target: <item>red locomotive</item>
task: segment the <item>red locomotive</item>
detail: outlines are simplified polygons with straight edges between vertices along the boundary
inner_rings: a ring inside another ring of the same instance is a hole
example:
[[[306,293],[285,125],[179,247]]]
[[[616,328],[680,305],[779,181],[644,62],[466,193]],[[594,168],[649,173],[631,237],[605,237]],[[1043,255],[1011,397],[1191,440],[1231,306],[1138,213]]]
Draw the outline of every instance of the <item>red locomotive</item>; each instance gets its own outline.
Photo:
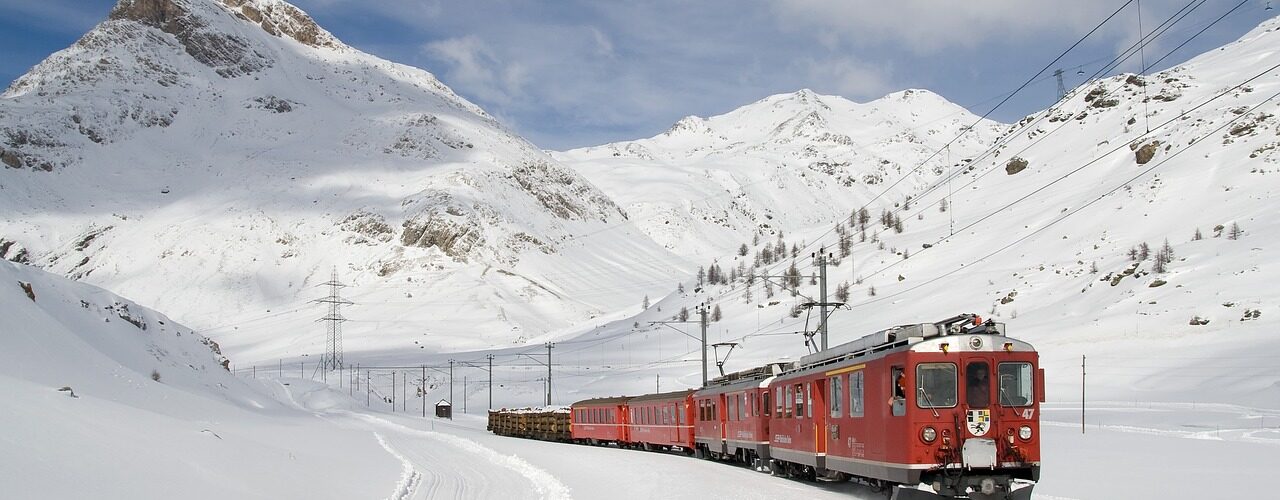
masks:
[[[1040,469],[1039,410],[1044,398],[1044,378],[1033,346],[1005,336],[1003,324],[962,314],[940,322],[899,326],[802,358],[798,363],[774,364],[721,377],[701,389],[633,397],[593,399],[572,404],[569,437],[572,441],[632,448],[676,450],[706,458],[740,461],[779,475],[811,479],[850,480],[894,488],[894,499],[904,500],[942,497],[979,499],[1028,500]]]

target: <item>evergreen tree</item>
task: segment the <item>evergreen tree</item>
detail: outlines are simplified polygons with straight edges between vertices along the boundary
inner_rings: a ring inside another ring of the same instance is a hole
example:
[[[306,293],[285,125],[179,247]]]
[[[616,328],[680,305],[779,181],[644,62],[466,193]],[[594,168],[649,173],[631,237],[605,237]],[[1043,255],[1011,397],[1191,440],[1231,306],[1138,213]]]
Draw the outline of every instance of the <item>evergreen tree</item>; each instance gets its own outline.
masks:
[[[1150,256],[1150,247],[1146,242],[1142,242],[1139,246],[1137,256],[1139,261],[1143,261],[1147,260]]]
[[[939,211],[942,212],[946,212],[948,208],[948,202],[946,198],[942,198],[940,201],[939,206]]]
[[[1203,236],[1200,229],[1197,227],[1193,236],[1192,241],[1198,241],[1203,239]]]
[[[1228,232],[1228,239],[1233,240],[1237,240],[1245,233],[1236,222],[1233,222]]]
[[[746,243],[742,243],[738,250],[738,255],[741,256],[745,256],[749,253],[749,249]]]
[[[902,221],[900,216],[893,216],[893,228],[896,233],[902,233],[904,229]]]
[[[721,310],[717,303],[713,308],[710,318],[710,321],[714,322],[718,322],[722,319],[722,315]]]
[[[869,212],[864,206],[858,212],[858,223],[859,227],[864,233],[870,219]]]
[[[682,283],[678,283],[677,291],[682,294],[686,291],[685,290]]]
[[[868,288],[868,295],[871,296],[876,296],[876,290],[874,286],[875,285],[873,285]]]
[[[689,316],[689,312],[687,307],[682,307],[677,316],[677,320],[682,322],[684,321],[688,321]]]
[[[649,298],[646,294],[643,299],[642,306],[642,311],[649,309],[650,305],[650,300]]]
[[[771,281],[765,280],[764,285],[765,294],[766,299],[774,297],[773,285]]]
[[[699,266],[697,274],[697,282],[699,288],[704,285],[706,274],[705,269],[701,266]]]
[[[836,288],[835,292],[835,296],[838,302],[848,302],[849,298],[850,285],[846,282],[841,282]]]
[[[745,303],[751,303],[753,296],[752,291],[749,285],[744,291],[743,297]]]

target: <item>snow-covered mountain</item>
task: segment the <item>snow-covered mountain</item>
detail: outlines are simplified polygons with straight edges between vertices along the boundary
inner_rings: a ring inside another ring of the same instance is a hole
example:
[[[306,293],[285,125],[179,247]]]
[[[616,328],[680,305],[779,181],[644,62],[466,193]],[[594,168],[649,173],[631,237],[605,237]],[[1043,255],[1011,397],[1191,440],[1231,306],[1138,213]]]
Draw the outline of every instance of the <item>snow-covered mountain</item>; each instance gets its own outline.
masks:
[[[1038,346],[1048,371],[1050,401],[1061,401],[1079,394],[1082,356],[1088,356],[1090,395],[1102,400],[1208,402],[1275,407],[1280,404],[1280,375],[1270,357],[1280,346],[1274,334],[1280,300],[1275,256],[1280,234],[1274,199],[1280,191],[1280,73],[1280,20],[1269,20],[1236,41],[1168,70],[1146,75],[1115,75],[1075,89],[1061,104],[1012,124],[988,152],[978,153],[949,175],[945,170],[915,191],[910,209],[890,195],[870,205],[869,239],[861,243],[847,217],[835,217],[818,226],[786,231],[786,246],[807,240],[798,255],[757,267],[752,256],[781,245],[777,238],[763,238],[742,257],[726,252],[717,257],[724,272],[740,267],[749,275],[779,275],[795,261],[802,276],[796,296],[760,279],[714,284],[686,296],[669,296],[638,318],[587,333],[581,341],[628,345],[665,334],[660,328],[637,326],[710,300],[724,317],[710,328],[712,342],[741,342],[724,369],[735,370],[806,353],[799,331],[815,329],[818,315],[793,308],[819,296],[810,276],[817,269],[809,255],[819,245],[837,248],[837,225],[855,237],[849,254],[827,268],[834,300],[848,303],[829,320],[832,346],[892,325],[933,321],[966,311],[1008,322],[1009,332]],[[667,344],[648,355],[629,349],[624,356],[597,356],[604,365],[654,357],[665,362],[622,371],[658,371],[685,386],[698,384],[696,352]],[[595,380],[574,396],[646,391],[645,377],[611,378],[603,371]],[[903,222],[901,232],[876,222],[877,215],[888,212]],[[629,168],[654,172],[666,167],[647,159]],[[564,154],[609,156],[606,149]],[[848,286],[847,298],[835,293]],[[589,173],[591,163],[576,166]]]
[[[263,345],[276,356],[323,350],[323,329],[308,326],[324,310],[307,302],[326,293],[316,288],[336,266],[354,301],[347,339],[354,346],[490,345],[535,336],[629,304],[669,287],[682,262],[627,225],[627,214],[592,184],[507,129],[424,71],[378,59],[343,44],[295,7],[279,0],[121,0],[106,21],[14,82],[0,100],[0,255],[123,292],[234,345]],[[282,330],[315,332],[306,339],[273,335]]]
[[[904,90],[867,103],[856,103],[838,96],[824,96],[805,89],[793,93],[774,95],[719,116],[683,118],[664,133],[651,138],[579,149],[554,154],[614,197],[635,219],[638,227],[671,250],[684,255],[706,258],[723,253],[760,234],[771,236],[782,230],[805,227],[845,217],[880,193],[892,203],[900,203],[948,171],[950,166],[986,148],[1005,127],[983,119],[927,90]],[[969,130],[944,150],[946,144],[965,130]]]

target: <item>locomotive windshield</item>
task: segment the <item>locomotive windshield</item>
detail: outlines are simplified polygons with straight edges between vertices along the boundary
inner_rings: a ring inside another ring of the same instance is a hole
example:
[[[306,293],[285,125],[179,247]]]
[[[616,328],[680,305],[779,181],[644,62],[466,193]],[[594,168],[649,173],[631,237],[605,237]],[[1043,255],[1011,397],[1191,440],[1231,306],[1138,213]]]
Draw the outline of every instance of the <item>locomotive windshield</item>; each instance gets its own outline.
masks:
[[[917,366],[917,385],[916,396],[917,406],[921,408],[933,408],[954,407],[957,403],[957,370],[955,365],[951,363],[922,363]]]
[[[988,363],[984,361],[974,361],[967,364],[965,368],[966,382],[966,401],[969,407],[974,408],[984,408],[990,406],[990,394],[991,390],[990,383],[990,369]]]
[[[1034,382],[1032,376],[1032,364],[1024,362],[1013,362],[1011,363],[999,363],[999,370],[1000,377],[999,386],[1000,393],[999,397],[1002,406],[1030,406],[1034,400]]]

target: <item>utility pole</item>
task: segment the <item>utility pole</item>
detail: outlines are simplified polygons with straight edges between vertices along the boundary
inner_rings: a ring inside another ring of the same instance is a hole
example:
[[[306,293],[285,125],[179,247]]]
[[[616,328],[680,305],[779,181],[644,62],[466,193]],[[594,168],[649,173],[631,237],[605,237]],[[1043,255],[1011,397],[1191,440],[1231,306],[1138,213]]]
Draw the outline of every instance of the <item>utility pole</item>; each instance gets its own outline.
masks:
[[[318,286],[328,286],[330,291],[328,296],[314,301],[328,305],[328,311],[326,315],[318,320],[326,323],[326,352],[322,360],[320,368],[323,372],[329,370],[340,370],[343,364],[343,354],[341,324],[347,320],[342,315],[340,309],[342,305],[351,305],[351,302],[341,298],[340,289],[348,286],[338,281],[336,267],[334,267],[330,280]]]
[[[394,393],[396,392],[396,372],[393,370],[391,373],[391,379],[393,386],[391,393],[391,409],[393,413],[395,409]]]
[[[708,309],[705,302],[697,307],[700,316],[701,338],[701,364],[702,368],[701,377],[702,387],[706,387],[708,380],[707,342],[707,317]]]
[[[425,418],[425,409],[427,398],[426,399],[425,382],[425,365],[422,365],[421,369],[422,371],[420,384],[420,391],[422,402],[422,417]]]
[[[709,311],[708,304],[704,302],[695,307],[700,316],[697,322],[700,324],[701,334],[699,338],[670,325],[674,323],[691,323],[694,321],[666,321],[648,322],[652,325],[661,325],[672,329],[684,335],[700,342],[702,353],[702,386],[705,387],[707,380],[707,356],[706,352],[707,348],[707,315]]]
[[[401,386],[401,390],[402,396],[401,401],[402,411],[407,412],[407,371],[401,372],[402,382]]]
[[[1086,356],[1082,354],[1082,362],[1081,366],[1082,370],[1081,374],[1082,378],[1081,391],[1082,395],[1081,402],[1081,430],[1083,435],[1085,432],[1085,392]]]
[[[453,366],[455,361],[451,358],[449,361],[449,375],[450,391],[450,395],[449,404],[452,406],[454,403],[453,377]]]
[[[467,378],[468,377],[464,376],[464,392],[463,411],[465,415],[467,412],[467,395],[468,397],[467,388]]]
[[[370,380],[370,376],[368,371],[365,372],[366,377],[366,381],[365,385],[366,391],[366,407],[370,407],[370,399],[371,391]]]
[[[655,377],[656,377],[655,382],[655,393],[661,393],[660,386],[660,374],[656,374]]]
[[[547,368],[548,372],[547,377],[547,385],[546,406],[550,406],[552,402],[552,350],[554,347],[554,343],[548,342],[545,345],[547,352]]]
[[[492,402],[493,388],[493,370],[492,366],[494,355],[492,354],[487,354],[488,364],[488,392],[489,394],[488,409],[492,410],[493,406]]]
[[[820,312],[822,320],[820,324],[820,350],[824,351],[828,349],[828,331],[827,320],[828,316],[827,309],[828,305],[827,296],[827,255],[824,248],[820,247],[817,256],[818,263],[820,271]]]

